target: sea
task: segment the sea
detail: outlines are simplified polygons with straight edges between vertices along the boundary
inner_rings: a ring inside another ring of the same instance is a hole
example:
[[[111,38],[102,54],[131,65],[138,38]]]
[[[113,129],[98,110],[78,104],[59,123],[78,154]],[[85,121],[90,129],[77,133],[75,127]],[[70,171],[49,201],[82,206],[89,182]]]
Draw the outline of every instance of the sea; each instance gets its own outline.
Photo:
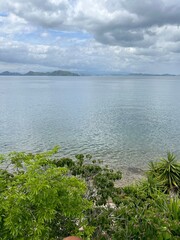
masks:
[[[44,151],[51,149],[56,145],[60,145],[60,150],[59,155],[73,157],[77,154],[81,153],[86,154],[91,154],[93,158],[103,160],[105,164],[115,168],[146,169],[150,161],[156,161],[163,157],[166,157],[168,150],[174,152],[179,159],[180,155],[180,76],[106,76],[102,77],[96,76],[85,77],[81,76],[65,77],[58,77],[0,76],[0,153],[7,153],[13,151],[37,152]]]

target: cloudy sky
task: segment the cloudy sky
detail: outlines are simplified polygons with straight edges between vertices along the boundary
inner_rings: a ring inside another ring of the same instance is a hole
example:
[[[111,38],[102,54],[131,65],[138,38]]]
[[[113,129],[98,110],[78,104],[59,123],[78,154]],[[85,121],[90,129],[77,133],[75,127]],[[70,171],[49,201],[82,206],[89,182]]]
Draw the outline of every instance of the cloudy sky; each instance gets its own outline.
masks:
[[[0,72],[7,70],[23,72],[30,70],[41,71],[52,71],[58,69],[69,70],[81,73],[107,73],[130,72],[157,73],[169,73],[180,74],[180,0],[26,0],[0,0]]]

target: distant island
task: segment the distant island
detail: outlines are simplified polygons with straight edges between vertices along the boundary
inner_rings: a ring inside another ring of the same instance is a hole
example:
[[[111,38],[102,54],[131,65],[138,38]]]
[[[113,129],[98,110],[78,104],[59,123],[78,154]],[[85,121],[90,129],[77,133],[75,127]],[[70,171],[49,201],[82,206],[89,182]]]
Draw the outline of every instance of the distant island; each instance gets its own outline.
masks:
[[[172,74],[155,74],[141,73],[131,73],[127,75],[134,76],[176,76],[178,75]]]
[[[121,73],[117,73],[95,74],[97,73],[91,74],[87,74],[89,73],[84,74],[80,74],[68,71],[58,70],[57,71],[47,72],[40,72],[30,71],[26,73],[22,74],[24,73],[15,72],[5,71],[0,73],[0,76],[178,76],[174,74],[159,74],[141,73]]]
[[[160,73],[158,74],[159,73],[155,74],[151,73],[153,74],[149,73],[135,73],[131,72],[133,73],[129,72],[131,73],[126,72],[122,73],[116,73],[108,74],[108,76],[179,76],[175,74],[167,74],[169,73],[161,74]]]
[[[16,72],[13,72],[5,71],[1,73],[0,72],[0,76],[79,76],[79,74],[68,71],[56,70],[58,71],[48,72],[38,72],[30,71],[24,74]]]

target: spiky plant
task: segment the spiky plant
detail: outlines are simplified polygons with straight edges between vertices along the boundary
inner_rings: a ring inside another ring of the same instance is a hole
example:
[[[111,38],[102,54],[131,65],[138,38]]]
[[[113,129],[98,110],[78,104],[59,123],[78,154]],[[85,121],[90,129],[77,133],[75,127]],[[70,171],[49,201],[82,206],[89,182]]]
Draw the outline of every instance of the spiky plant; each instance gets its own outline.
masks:
[[[180,163],[176,160],[176,156],[173,153],[169,152],[167,154],[167,158],[163,158],[158,162],[152,162],[149,164],[149,168],[148,175],[154,177],[160,183],[161,183],[164,189],[164,192],[171,192],[180,190]]]

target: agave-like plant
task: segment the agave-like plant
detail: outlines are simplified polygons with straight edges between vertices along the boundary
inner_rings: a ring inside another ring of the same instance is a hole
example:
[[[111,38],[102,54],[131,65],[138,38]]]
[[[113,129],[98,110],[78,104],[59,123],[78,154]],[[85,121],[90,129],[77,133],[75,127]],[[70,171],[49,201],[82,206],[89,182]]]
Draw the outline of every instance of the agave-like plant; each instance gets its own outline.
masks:
[[[167,154],[167,158],[163,158],[158,162],[152,162],[149,164],[149,168],[148,175],[155,178],[163,186],[164,190],[164,192],[171,192],[180,190],[180,163],[176,160],[176,156],[173,153],[169,152]]]

